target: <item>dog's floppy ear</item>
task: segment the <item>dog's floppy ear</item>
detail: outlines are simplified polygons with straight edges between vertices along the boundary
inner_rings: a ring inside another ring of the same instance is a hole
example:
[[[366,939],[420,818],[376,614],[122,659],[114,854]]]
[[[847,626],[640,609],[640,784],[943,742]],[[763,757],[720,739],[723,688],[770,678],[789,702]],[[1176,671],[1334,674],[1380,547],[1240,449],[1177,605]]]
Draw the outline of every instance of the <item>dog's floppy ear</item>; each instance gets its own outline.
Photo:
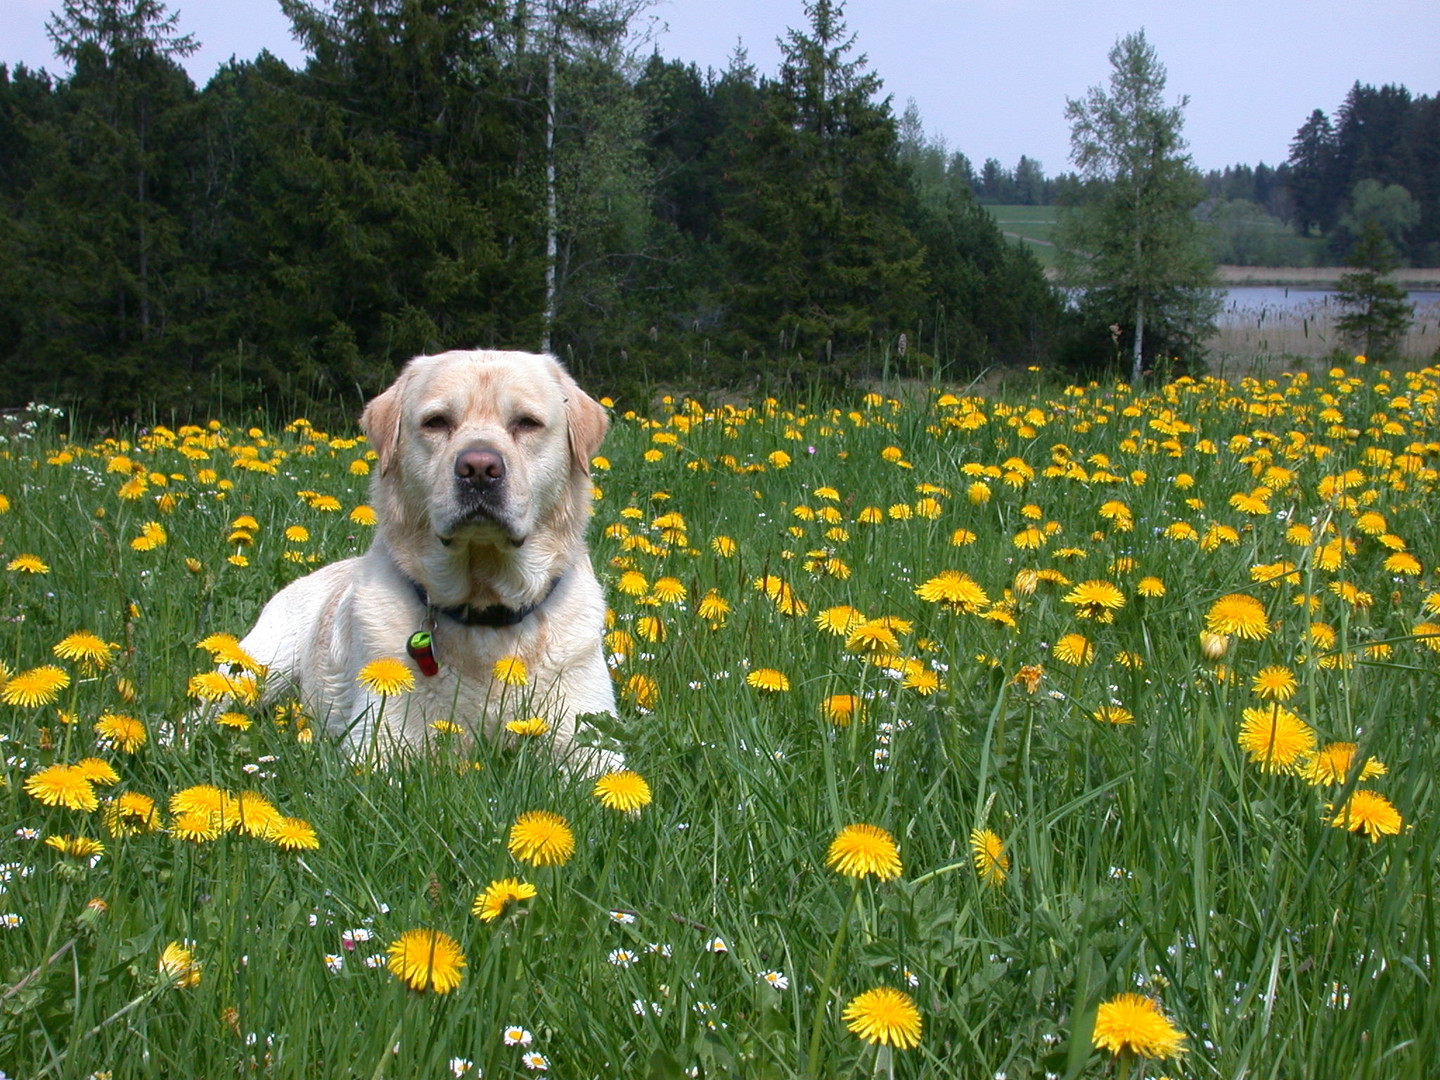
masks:
[[[395,447],[398,441],[402,411],[400,389],[403,375],[388,388],[369,402],[362,413],[360,425],[372,447],[378,455],[380,475],[388,474],[393,464]]]
[[[572,464],[586,475],[590,475],[590,460],[597,452],[608,430],[609,422],[605,409],[579,387],[568,373],[561,369],[561,382],[564,391]]]

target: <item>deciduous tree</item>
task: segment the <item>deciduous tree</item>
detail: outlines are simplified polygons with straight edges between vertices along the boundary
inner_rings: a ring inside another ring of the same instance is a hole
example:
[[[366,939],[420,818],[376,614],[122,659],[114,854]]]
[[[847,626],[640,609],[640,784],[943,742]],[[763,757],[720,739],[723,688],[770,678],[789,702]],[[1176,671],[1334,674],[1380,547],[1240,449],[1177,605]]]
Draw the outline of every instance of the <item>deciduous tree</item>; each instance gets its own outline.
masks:
[[[1071,123],[1072,160],[1086,181],[1082,203],[1064,216],[1057,231],[1061,270],[1067,285],[1082,290],[1082,308],[1130,329],[1132,381],[1140,378],[1148,348],[1158,343],[1170,350],[1194,348],[1211,327],[1219,307],[1213,268],[1192,211],[1204,192],[1181,135],[1186,96],[1171,105],[1165,103],[1166,70],[1142,30],[1120,39],[1108,54],[1112,69],[1108,89],[1094,85],[1081,100],[1067,100],[1066,117]]]

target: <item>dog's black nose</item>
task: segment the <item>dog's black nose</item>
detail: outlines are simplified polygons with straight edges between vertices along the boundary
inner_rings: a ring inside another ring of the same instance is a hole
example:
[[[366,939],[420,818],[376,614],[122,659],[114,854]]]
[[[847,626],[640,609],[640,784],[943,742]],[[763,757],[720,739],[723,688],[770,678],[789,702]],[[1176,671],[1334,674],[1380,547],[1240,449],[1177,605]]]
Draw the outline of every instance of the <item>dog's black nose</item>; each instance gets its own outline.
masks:
[[[471,447],[462,451],[456,458],[454,468],[456,477],[461,481],[480,487],[494,487],[504,479],[506,472],[504,458],[497,452],[487,447]]]

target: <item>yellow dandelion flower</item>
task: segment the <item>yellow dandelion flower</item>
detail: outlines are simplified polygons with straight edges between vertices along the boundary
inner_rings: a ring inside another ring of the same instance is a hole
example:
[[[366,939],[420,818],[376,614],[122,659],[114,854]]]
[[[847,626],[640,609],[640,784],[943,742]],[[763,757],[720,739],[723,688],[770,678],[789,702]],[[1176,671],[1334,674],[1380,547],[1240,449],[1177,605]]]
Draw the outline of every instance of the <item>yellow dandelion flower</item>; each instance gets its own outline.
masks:
[[[789,584],[776,575],[765,575],[754,581],[754,587],[765,594],[775,605],[782,614],[789,616],[804,616],[809,607],[794,594]]]
[[[506,731],[516,735],[527,737],[539,737],[550,730],[550,726],[544,718],[537,716],[533,716],[525,719],[514,719],[506,722],[505,727]]]
[[[147,741],[147,731],[140,721],[130,716],[104,712],[92,727],[104,746],[112,746],[128,754],[132,754]]]
[[[525,686],[528,680],[526,664],[519,656],[504,656],[496,661],[492,669],[493,678],[503,684],[511,686]]]
[[[1023,686],[1027,693],[1034,694],[1038,688],[1040,682],[1044,675],[1044,669],[1042,665],[1034,664],[1027,664],[1021,666],[1012,680],[1013,684]]]
[[[287,542],[294,543],[304,543],[309,541],[310,535],[309,530],[305,527],[301,525],[291,525],[284,530],[284,537]]]
[[[1123,607],[1125,603],[1125,596],[1118,587],[1108,581],[1100,580],[1093,580],[1078,584],[1062,598],[1064,602],[1074,605],[1076,609],[1076,615],[1081,618],[1092,618],[1100,622],[1109,622],[1113,620],[1113,612]]]
[[[849,605],[839,605],[822,610],[814,618],[815,625],[821,630],[839,636],[846,636],[854,626],[865,621],[864,614]]]
[[[635,570],[627,570],[621,576],[615,588],[622,594],[636,597],[643,596],[649,589],[648,582],[643,574]]]
[[[846,649],[851,652],[860,653],[896,653],[899,649],[899,641],[895,632],[882,619],[862,622],[853,626],[846,638]]]
[[[102,814],[102,819],[109,833],[114,837],[137,835],[155,831],[160,826],[160,817],[153,798],[138,792],[122,792],[107,802]]]
[[[1423,570],[1421,563],[1411,554],[1404,552],[1399,552],[1389,556],[1384,560],[1383,567],[1387,574],[1402,576],[1419,576]]]
[[[69,686],[71,677],[62,669],[54,665],[43,665],[15,675],[6,680],[0,698],[6,704],[23,708],[31,708],[51,704],[57,699],[59,691]]]
[[[112,652],[118,650],[118,645],[109,643],[89,631],[78,631],[67,636],[54,646],[52,652],[58,658],[77,663],[87,672],[102,671],[108,666]]]
[[[573,855],[575,848],[574,835],[565,819],[551,811],[535,810],[521,813],[511,829],[506,849],[516,858],[535,866],[564,865]]]
[[[758,668],[746,674],[746,683],[755,689],[772,693],[787,692],[791,689],[788,677],[780,671],[770,668]]]
[[[710,546],[713,552],[723,558],[729,558],[734,556],[738,550],[738,546],[735,540],[729,536],[717,535],[711,539]]]
[[[1297,714],[1276,703],[1264,708],[1246,708],[1243,712],[1238,743],[1265,772],[1296,773],[1314,753],[1316,745],[1315,733]]]
[[[660,617],[652,615],[644,615],[635,620],[635,632],[642,639],[649,642],[664,642],[668,635],[668,630],[664,622]]]
[[[1129,725],[1134,723],[1134,715],[1127,709],[1121,706],[1110,705],[1098,708],[1092,714],[1093,718],[1098,722],[1116,725]]]
[[[110,763],[102,759],[94,757],[87,757],[75,763],[74,768],[86,779],[94,785],[111,786],[119,782],[119,775]]]
[[[922,1031],[922,1018],[911,997],[900,990],[888,987],[878,987],[857,995],[847,1004],[842,1014],[847,1029],[869,1043],[908,1049],[918,1046]]]
[[[836,726],[845,727],[863,715],[863,703],[857,694],[835,694],[826,697],[821,704],[821,712],[825,719]]]
[[[648,783],[638,774],[630,770],[620,770],[603,775],[596,781],[592,793],[605,808],[625,812],[637,812],[652,801],[652,794]]]
[[[953,612],[977,614],[989,603],[988,594],[964,572],[946,570],[931,578],[915,589],[915,594],[925,602],[939,605]]]
[[[1071,633],[1063,636],[1054,643],[1052,653],[1057,660],[1072,666],[1080,666],[1087,665],[1093,661],[1095,654],[1094,646],[1083,634]]]
[[[1440,652],[1440,623],[1427,621],[1417,624],[1411,632],[1420,643],[1435,651]],[[7,685],[5,701],[9,702],[9,689]]]
[[[165,545],[168,541],[168,536],[165,529],[157,522],[150,521],[142,525],[141,534],[130,541],[131,548],[138,552],[149,552]]]
[[[355,680],[366,690],[382,697],[387,697],[412,691],[415,685],[414,674],[408,665],[399,659],[391,657],[381,657],[363,664]]]
[[[913,690],[922,696],[928,696],[939,690],[941,685],[938,673],[933,670],[917,664],[913,666],[908,666],[902,678],[901,683],[902,688]]]
[[[201,964],[194,960],[192,949],[176,941],[172,941],[163,948],[157,964],[157,970],[162,979],[166,980],[177,988],[192,988],[201,982]]]
[[[467,961],[456,940],[439,930],[420,928],[406,931],[388,947],[388,969],[399,979],[417,992],[429,990],[442,994],[452,991],[460,984]]]
[[[52,835],[46,837],[44,843],[65,855],[79,859],[89,859],[103,854],[106,848],[102,842],[82,836]]]
[[[1138,595],[1149,598],[1158,598],[1166,595],[1166,587],[1160,578],[1152,576],[1147,576],[1140,579],[1136,587]]]
[[[1183,1042],[1187,1037],[1167,1020],[1156,1001],[1138,994],[1123,993],[1098,1006],[1092,1036],[1093,1045],[1117,1056],[1126,1053],[1152,1058],[1172,1058],[1184,1052]]]
[[[1301,775],[1313,786],[1325,785],[1338,786],[1345,783],[1355,759],[1357,744],[1345,742],[1337,742],[1325,745],[1309,760],[1301,771]],[[1375,757],[1369,757],[1362,766],[1359,779],[1363,781],[1388,773],[1386,766]]]
[[[50,569],[49,565],[35,555],[26,553],[16,556],[8,562],[6,567],[7,571],[39,575],[49,574]]]
[[[723,626],[730,611],[730,605],[715,589],[711,589],[702,597],[697,606],[697,614],[699,618],[707,622],[712,630],[717,629]]]
[[[259,838],[266,838],[270,830],[284,820],[279,811],[266,799],[256,791],[241,791],[235,801],[236,827],[247,835]]]
[[[634,703],[639,709],[651,709],[657,703],[659,695],[659,686],[655,679],[647,675],[641,674],[629,676],[622,689],[622,696]]]
[[[314,829],[302,819],[286,816],[282,816],[264,832],[264,838],[282,850],[287,851],[310,850],[318,849],[320,844]]]
[[[980,880],[987,885],[998,886],[1003,883],[1008,874],[1010,862],[999,836],[989,829],[975,829],[970,832],[969,840],[973,863]]]
[[[362,504],[355,507],[348,516],[352,523],[365,527],[372,527],[377,523],[378,517],[373,508],[367,505]]]
[[[186,812],[177,815],[172,821],[168,831],[177,838],[198,844],[215,840],[224,832],[218,815],[211,815],[195,812]]]
[[[218,725],[233,730],[246,731],[254,724],[250,717],[243,713],[232,711],[225,711],[215,717],[215,721]]]
[[[88,812],[94,811],[100,804],[92,785],[81,770],[72,765],[56,764],[42,769],[28,777],[23,786],[26,792],[47,806],[58,806]]]
[[[1263,668],[1254,675],[1251,689],[1254,694],[1266,700],[1287,701],[1293,698],[1298,688],[1297,680],[1289,668],[1281,665],[1272,665]]]
[[[688,595],[688,591],[686,587],[679,579],[672,576],[667,576],[656,580],[652,588],[652,595],[661,602],[675,604],[685,600]]]
[[[1215,601],[1206,616],[1205,627],[1211,633],[1229,636],[1237,636],[1247,640],[1262,640],[1270,634],[1271,628],[1262,603],[1254,597],[1247,594],[1230,594]]]
[[[1386,797],[1376,792],[1360,789],[1354,791],[1344,805],[1328,819],[1331,826],[1356,832],[1363,832],[1374,842],[1378,842],[1383,835],[1398,835],[1403,825],[1402,816]],[[1335,812],[1333,806],[1326,812]]]
[[[881,881],[898,878],[903,870],[896,843],[890,833],[877,826],[861,823],[843,827],[830,845],[826,860],[828,867],[845,876],[861,878],[871,874]]]
[[[515,878],[509,878],[491,882],[481,894],[477,895],[470,913],[487,922],[493,921],[503,915],[510,904],[533,898],[537,895],[535,886]]]

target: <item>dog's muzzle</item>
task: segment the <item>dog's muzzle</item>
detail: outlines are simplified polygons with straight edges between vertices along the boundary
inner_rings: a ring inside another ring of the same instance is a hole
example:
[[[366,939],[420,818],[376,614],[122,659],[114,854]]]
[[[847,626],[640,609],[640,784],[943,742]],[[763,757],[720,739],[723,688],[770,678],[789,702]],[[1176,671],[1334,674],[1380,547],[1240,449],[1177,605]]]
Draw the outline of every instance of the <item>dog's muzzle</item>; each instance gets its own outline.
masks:
[[[456,455],[453,466],[455,503],[459,514],[440,533],[442,542],[449,543],[457,530],[467,526],[488,524],[498,526],[510,543],[516,546],[523,542],[523,537],[517,537],[506,509],[506,489],[507,467],[504,456],[494,447],[482,442],[465,447]]]

